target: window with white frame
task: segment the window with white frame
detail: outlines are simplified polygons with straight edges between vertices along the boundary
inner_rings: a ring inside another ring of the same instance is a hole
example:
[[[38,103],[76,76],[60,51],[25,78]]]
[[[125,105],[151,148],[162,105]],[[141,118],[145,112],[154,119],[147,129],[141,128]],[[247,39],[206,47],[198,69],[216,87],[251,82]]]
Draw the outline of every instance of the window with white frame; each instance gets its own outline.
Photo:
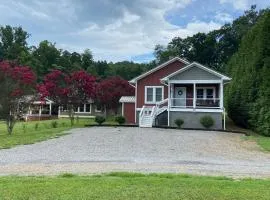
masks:
[[[196,90],[196,95],[197,99],[214,99],[215,97],[215,87],[197,87]]]
[[[77,108],[77,112],[80,113],[90,113],[91,111],[91,105],[89,104],[79,104],[81,105]]]
[[[146,86],[145,89],[145,103],[151,104],[156,103],[157,103],[163,100],[163,86]]]

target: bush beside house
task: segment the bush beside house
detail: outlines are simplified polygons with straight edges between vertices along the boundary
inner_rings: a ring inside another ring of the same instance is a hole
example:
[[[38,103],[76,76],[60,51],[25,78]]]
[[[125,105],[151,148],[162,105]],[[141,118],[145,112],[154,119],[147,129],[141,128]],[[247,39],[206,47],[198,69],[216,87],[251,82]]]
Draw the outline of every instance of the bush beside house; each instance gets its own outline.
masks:
[[[212,127],[214,124],[214,119],[210,116],[206,116],[208,115],[204,116],[200,118],[200,122],[203,126],[204,127],[208,129]]]

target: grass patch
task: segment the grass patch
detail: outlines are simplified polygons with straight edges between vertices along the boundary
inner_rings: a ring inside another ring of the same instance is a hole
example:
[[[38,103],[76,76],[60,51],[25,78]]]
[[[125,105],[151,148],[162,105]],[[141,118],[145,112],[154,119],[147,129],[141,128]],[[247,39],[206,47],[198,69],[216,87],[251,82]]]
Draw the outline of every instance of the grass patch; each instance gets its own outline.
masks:
[[[242,128],[235,125],[231,119],[227,118],[227,120],[226,124],[227,130],[233,131],[237,131],[244,132],[249,136],[244,137],[245,139],[255,141],[261,148],[264,151],[270,152],[270,137],[263,136],[256,133],[251,130]]]
[[[255,141],[261,148],[264,151],[270,152],[270,137],[267,137],[253,133],[251,135],[246,137],[249,141],[250,140]]]
[[[203,199],[212,200],[210,199],[228,200],[232,199],[243,200],[255,199],[260,200],[269,199],[270,193],[270,180],[262,180],[246,179],[240,180],[226,179],[222,177],[207,177],[166,174],[153,174],[145,175],[134,173],[109,173],[111,174],[88,176],[74,176],[42,177],[0,177],[0,199],[11,199],[15,200],[24,199],[39,199],[43,200],[47,199],[70,200],[76,199],[121,200],[125,200],[129,199],[134,200],[146,199],[150,200],[169,199],[183,199],[187,200],[192,199],[205,200]]]
[[[84,127],[87,123],[88,124],[94,123],[92,119],[81,119],[76,122],[71,128],[69,119],[60,119],[56,120],[33,121],[27,122],[20,122],[16,123],[12,135],[7,135],[6,125],[4,122],[0,122],[0,149],[13,147],[13,146],[25,144],[30,144],[61,136],[66,134],[66,132],[72,128]]]

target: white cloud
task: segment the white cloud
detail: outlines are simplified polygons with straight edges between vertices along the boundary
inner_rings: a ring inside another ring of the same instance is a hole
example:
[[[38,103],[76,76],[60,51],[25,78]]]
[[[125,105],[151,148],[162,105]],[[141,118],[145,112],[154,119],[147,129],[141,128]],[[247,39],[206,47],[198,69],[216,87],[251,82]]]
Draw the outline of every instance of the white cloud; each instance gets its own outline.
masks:
[[[164,17],[165,13],[173,9],[175,4],[171,1],[163,0],[158,0],[157,7],[156,4],[151,4],[152,1],[148,0],[148,6],[141,6],[140,13],[135,9],[125,10],[123,13],[123,17],[103,26],[93,22],[87,27],[79,31],[72,34],[74,37],[79,36],[84,41],[91,41],[93,53],[97,59],[105,58],[114,61],[122,59],[129,59],[133,56],[152,52],[156,44],[167,44],[173,37],[177,36],[185,38],[185,37],[190,36],[198,32],[208,32],[212,30],[220,28],[221,24],[216,23],[212,21],[208,22],[197,21],[193,21],[182,27],[173,25],[166,21]],[[185,7],[190,1],[185,0],[181,2],[181,1],[175,1],[179,7]],[[127,21],[125,16],[137,16],[135,17],[131,17],[132,19]]]
[[[220,0],[220,2],[221,4],[228,3],[232,4],[235,9],[241,10],[245,10],[249,8],[251,2],[252,4],[252,1],[248,0]]]
[[[222,12],[217,12],[216,16],[215,14],[215,19],[220,22],[226,23],[234,21],[233,20],[233,18],[230,14]]]
[[[17,20],[24,28],[32,34],[31,39],[35,45],[42,40],[47,39],[56,43],[59,48],[82,52],[84,49],[88,48],[92,50],[95,59],[105,59],[111,61],[128,60],[137,55],[152,53],[156,44],[167,44],[174,36],[185,37],[190,36],[198,32],[208,32],[214,29],[218,29],[222,24],[213,21],[207,22],[200,21],[199,19],[184,23],[186,26],[177,26],[166,21],[165,17],[168,12],[178,10],[182,10],[194,0],[132,0],[134,1],[120,0],[116,1],[112,0],[105,0],[99,1],[93,0],[89,1],[81,0],[60,0],[56,2],[53,0],[22,0],[18,1],[12,0],[4,0],[0,7],[6,8],[0,14],[0,18],[7,24],[11,21]],[[178,20],[184,20],[183,18]]]

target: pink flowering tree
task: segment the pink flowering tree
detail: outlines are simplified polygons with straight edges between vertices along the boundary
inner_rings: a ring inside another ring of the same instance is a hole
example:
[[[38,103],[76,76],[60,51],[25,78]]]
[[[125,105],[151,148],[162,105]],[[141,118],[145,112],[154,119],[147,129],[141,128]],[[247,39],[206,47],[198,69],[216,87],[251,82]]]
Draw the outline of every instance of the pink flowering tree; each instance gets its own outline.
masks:
[[[46,97],[53,101],[60,106],[67,106],[69,117],[71,121],[71,125],[75,124],[74,123],[74,118],[75,110],[79,105],[87,102],[94,97],[95,93],[95,88],[94,90],[95,82],[95,77],[82,70],[80,71],[76,71],[71,74],[66,74],[59,70],[54,70],[46,75],[42,84],[38,85],[38,90],[42,97],[42,99]]]
[[[7,61],[2,61],[0,64],[0,85],[1,89],[0,96],[0,112],[1,118],[5,120],[7,125],[7,130],[10,135],[13,130],[15,124],[21,113],[24,108],[28,107],[29,102],[29,95],[33,95],[35,92],[36,81],[36,77],[33,71],[29,67],[23,66],[19,66],[11,62]]]
[[[123,96],[130,96],[135,94],[135,89],[125,80],[119,77],[110,77],[97,83],[96,90],[95,102],[103,107],[103,110],[106,111],[107,109],[111,109],[115,111],[116,114],[119,104],[119,99]]]

